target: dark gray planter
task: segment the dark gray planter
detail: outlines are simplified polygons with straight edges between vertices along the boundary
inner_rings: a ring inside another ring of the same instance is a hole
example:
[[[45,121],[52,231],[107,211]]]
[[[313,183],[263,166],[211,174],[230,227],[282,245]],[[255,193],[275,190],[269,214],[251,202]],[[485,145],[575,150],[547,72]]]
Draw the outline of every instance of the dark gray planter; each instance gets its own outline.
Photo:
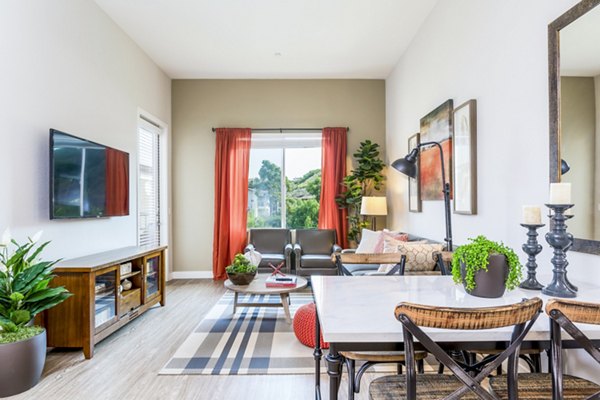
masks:
[[[488,298],[497,298],[503,296],[506,288],[506,279],[508,278],[509,268],[505,256],[500,254],[491,254],[488,259],[488,271],[480,270],[475,273],[475,288],[472,290],[464,289],[470,294],[474,296]],[[464,284],[465,269],[465,265],[461,261],[461,272]]]
[[[2,360],[2,365],[0,368],[0,398],[7,397],[21,393],[33,387],[39,382],[44,366],[46,358],[46,331],[43,332],[27,340],[5,344],[0,344],[0,360]]]
[[[235,285],[237,285],[242,286],[249,285],[255,277],[256,276],[256,272],[252,272],[254,273],[227,273],[227,275],[230,281]]]

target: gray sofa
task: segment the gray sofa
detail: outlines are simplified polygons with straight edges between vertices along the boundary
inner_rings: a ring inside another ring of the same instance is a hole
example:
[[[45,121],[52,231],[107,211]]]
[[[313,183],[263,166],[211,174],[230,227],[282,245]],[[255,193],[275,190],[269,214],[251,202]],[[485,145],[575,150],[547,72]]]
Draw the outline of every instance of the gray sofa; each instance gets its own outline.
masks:
[[[370,275],[377,271],[380,265],[372,264],[344,264],[345,269],[354,276]],[[442,260],[441,254],[439,254],[437,259],[435,271],[439,271],[442,275],[447,275],[449,270],[447,265]],[[414,241],[420,241],[425,240],[429,243],[436,244],[441,243],[429,239],[413,235],[409,233],[409,242]],[[355,253],[356,249],[345,249],[340,252],[343,253]]]

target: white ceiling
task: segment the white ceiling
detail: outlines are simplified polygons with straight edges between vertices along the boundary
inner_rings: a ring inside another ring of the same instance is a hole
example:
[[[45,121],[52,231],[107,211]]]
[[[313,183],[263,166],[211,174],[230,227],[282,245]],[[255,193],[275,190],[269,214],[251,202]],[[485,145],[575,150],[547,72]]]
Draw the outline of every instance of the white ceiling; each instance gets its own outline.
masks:
[[[438,0],[186,0],[94,0],[172,79],[190,78],[386,78],[389,74]]]
[[[598,6],[560,31],[560,61],[561,75],[566,76],[596,76],[600,75],[600,41],[596,41],[600,38],[600,6]]]

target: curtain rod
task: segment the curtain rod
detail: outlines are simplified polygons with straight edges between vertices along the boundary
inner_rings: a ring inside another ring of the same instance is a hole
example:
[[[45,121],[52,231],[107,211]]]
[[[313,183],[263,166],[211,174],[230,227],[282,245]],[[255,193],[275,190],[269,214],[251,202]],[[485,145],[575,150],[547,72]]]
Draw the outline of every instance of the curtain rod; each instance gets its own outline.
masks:
[[[283,131],[320,131],[324,128],[253,128],[252,131],[270,131],[283,133]],[[216,128],[213,127],[211,131],[216,132]],[[346,127],[347,131],[350,131],[349,127]]]

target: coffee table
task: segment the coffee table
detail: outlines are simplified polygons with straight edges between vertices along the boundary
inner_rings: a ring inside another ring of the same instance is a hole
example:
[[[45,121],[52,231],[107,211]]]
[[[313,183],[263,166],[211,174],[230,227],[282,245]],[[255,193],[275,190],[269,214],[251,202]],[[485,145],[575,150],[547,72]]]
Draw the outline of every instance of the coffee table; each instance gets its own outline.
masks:
[[[235,285],[229,280],[225,280],[224,287],[234,292],[233,314],[235,315],[237,307],[283,307],[287,323],[291,323],[291,317],[289,309],[289,293],[306,287],[308,282],[304,277],[296,276],[297,285],[294,287],[278,287],[276,288],[266,287],[265,281],[271,274],[257,274],[254,280],[248,285]],[[258,302],[242,303],[238,301],[238,295],[241,294],[256,294],[260,295],[279,294],[281,299],[281,303],[268,303]],[[294,277],[295,275],[286,274],[287,277]]]

